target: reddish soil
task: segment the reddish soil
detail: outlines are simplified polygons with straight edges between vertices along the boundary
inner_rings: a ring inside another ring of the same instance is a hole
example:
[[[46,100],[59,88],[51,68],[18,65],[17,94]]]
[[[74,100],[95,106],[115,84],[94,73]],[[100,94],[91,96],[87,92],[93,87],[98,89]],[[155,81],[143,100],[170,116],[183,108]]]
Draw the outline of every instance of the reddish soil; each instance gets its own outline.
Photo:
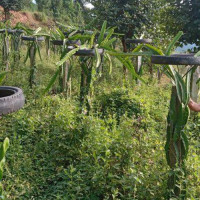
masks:
[[[11,25],[14,26],[19,22],[31,28],[35,28],[43,26],[48,26],[50,27],[54,25],[54,23],[52,19],[48,18],[44,19],[46,20],[41,20],[41,14],[36,12],[32,13],[32,12],[19,11],[21,12],[11,11]],[[4,20],[4,16],[3,9],[4,8],[0,7],[0,22]]]

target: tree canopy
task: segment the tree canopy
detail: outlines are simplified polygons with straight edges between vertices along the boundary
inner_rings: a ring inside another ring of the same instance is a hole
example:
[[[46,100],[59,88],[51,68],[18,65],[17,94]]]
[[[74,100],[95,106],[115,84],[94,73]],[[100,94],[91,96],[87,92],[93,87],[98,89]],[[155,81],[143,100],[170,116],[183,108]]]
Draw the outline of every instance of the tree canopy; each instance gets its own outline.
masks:
[[[163,16],[161,21],[160,22],[161,26],[162,24],[165,31],[169,34],[174,34],[178,32],[180,30],[182,30],[185,34],[182,39],[182,42],[187,43],[193,43],[200,44],[199,37],[200,39],[200,1],[198,0],[172,0],[168,2],[170,3],[165,2],[165,6],[162,9],[161,15]]]
[[[98,25],[102,24],[103,21],[106,20],[108,21],[108,25],[112,27],[116,27],[117,31],[126,35],[126,37],[131,37],[134,35],[132,34],[137,34],[141,32],[141,28],[146,25],[148,25],[150,20],[149,20],[148,16],[149,6],[153,3],[148,1],[128,0],[90,0],[90,1],[94,6],[95,7],[92,11],[92,16],[96,16],[98,24]]]
[[[5,16],[6,21],[8,18],[9,20],[9,11],[13,10],[16,11],[20,10],[32,2],[31,0],[1,0],[0,2],[0,6],[2,6],[4,10]]]

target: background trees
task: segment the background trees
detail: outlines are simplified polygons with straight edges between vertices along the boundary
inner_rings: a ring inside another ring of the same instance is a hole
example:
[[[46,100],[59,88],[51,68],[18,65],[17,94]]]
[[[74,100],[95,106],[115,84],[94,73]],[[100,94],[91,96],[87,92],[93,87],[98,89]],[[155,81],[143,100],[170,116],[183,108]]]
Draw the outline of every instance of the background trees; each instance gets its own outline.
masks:
[[[160,14],[163,16],[160,20],[160,24],[161,24],[163,30],[170,34],[170,35],[175,33],[180,30],[182,30],[185,34],[183,38],[182,37],[182,42],[187,44],[188,43],[194,43],[198,45],[200,44],[199,37],[200,39],[200,2],[197,0],[171,0],[168,4],[165,0],[164,4],[165,3]]]
[[[4,10],[5,18],[5,20],[9,19],[10,15],[9,14],[10,10],[20,10],[23,6],[23,1],[17,0],[1,0],[0,2],[0,6],[2,6]]]
[[[125,34],[125,36],[130,38],[134,35],[132,34],[137,34],[141,32],[141,28],[149,23],[148,12],[149,8],[148,7],[149,4],[148,1],[126,0],[90,0],[90,4],[91,2],[94,6],[94,8],[91,12],[92,16],[96,16],[97,25],[102,24],[103,20],[107,20],[109,26],[116,27],[118,32],[121,33]]]
[[[38,11],[43,12],[45,11],[45,9],[49,10],[51,5],[51,0],[36,0],[37,5],[38,7]]]

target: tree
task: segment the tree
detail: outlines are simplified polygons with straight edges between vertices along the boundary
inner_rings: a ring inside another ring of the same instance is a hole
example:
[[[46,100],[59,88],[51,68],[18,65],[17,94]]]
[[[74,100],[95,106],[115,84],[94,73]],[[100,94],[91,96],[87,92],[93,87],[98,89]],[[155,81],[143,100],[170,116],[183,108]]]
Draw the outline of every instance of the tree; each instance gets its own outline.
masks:
[[[168,34],[175,34],[177,31],[182,30],[185,34],[182,39],[181,41],[186,44],[189,43],[194,43],[198,45],[200,44],[199,37],[200,39],[200,4],[199,0],[170,0],[165,6],[161,13],[162,13],[162,19],[160,23],[164,26],[163,27]]]
[[[10,17],[10,11],[13,10],[17,11],[22,9],[23,5],[23,1],[19,0],[1,0],[0,2],[0,6],[2,6],[4,10],[5,16],[5,20],[8,20]]]
[[[53,12],[54,19],[57,19],[62,14],[63,8],[63,0],[51,0],[51,9]]]
[[[96,16],[97,18],[97,25],[102,24],[102,21],[107,20],[109,26],[114,27],[116,27],[116,29],[119,33],[123,33],[127,37],[131,38],[134,34],[138,34],[143,26],[148,24],[149,20],[147,16],[150,4],[149,1],[127,0],[90,0],[90,1],[94,6],[94,10],[93,8],[91,17]]]
[[[36,0],[36,1],[38,8],[39,11],[42,12],[46,10],[50,10],[51,4],[51,0]]]

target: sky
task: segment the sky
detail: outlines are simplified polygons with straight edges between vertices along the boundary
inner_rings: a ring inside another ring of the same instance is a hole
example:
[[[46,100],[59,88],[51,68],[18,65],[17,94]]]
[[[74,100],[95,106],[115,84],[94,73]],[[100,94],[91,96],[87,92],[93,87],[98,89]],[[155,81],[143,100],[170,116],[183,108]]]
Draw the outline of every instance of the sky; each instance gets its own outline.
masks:
[[[85,7],[91,9],[95,8],[94,7],[91,3],[85,3]],[[31,0],[34,2],[32,3],[36,3],[36,1],[35,0]]]

